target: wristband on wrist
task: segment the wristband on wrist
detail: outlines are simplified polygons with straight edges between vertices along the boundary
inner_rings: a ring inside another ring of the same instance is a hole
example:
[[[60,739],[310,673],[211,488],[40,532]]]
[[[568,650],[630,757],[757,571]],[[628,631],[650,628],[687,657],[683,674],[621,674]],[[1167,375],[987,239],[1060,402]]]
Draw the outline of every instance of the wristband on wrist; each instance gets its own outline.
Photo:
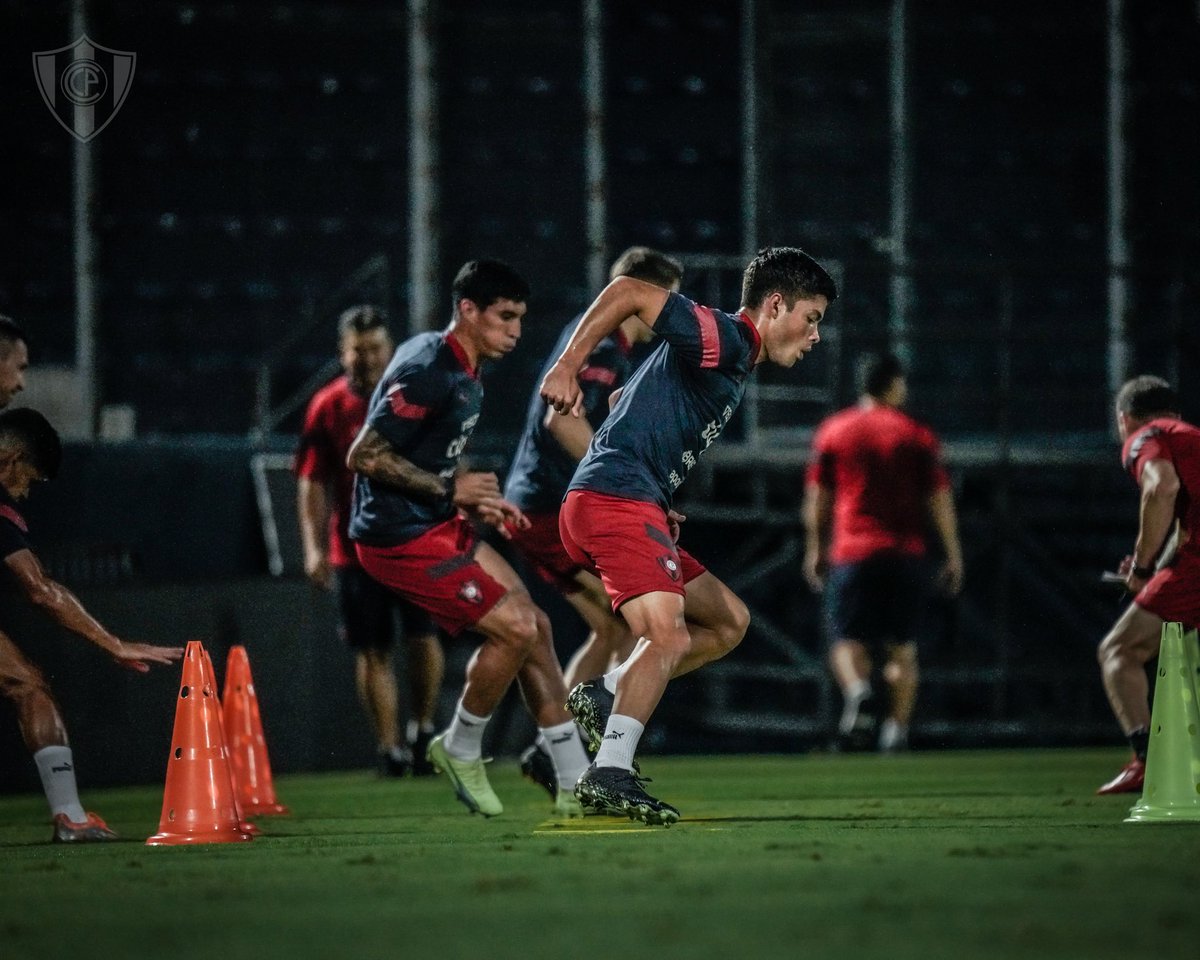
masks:
[[[1140,566],[1135,564],[1131,569],[1131,573],[1140,579],[1148,579],[1154,575],[1155,571],[1153,567],[1147,566]]]

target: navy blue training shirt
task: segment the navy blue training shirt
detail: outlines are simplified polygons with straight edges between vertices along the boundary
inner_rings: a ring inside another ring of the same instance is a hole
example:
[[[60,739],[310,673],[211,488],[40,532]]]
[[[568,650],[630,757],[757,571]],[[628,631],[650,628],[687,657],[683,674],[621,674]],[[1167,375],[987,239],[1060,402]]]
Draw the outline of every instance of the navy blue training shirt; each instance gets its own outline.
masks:
[[[380,433],[400,456],[424,470],[450,480],[479,416],[484,391],[475,371],[470,370],[465,352],[451,334],[430,332],[416,335],[399,346],[369,402],[366,423]],[[356,473],[349,531],[350,538],[372,546],[388,546],[402,543],[453,517],[457,513],[449,498],[436,503],[418,499],[393,486]]]
[[[703,452],[717,439],[743,397],[745,380],[753,368],[761,346],[759,334],[748,318],[701,306],[676,293],[670,294],[653,328],[662,342],[631,377],[609,417],[599,428],[569,487],[654,503],[667,510],[675,492]]]
[[[544,425],[547,405],[535,387],[528,409],[523,432],[506,481],[504,497],[526,512],[550,512],[558,509],[577,466],[576,462]],[[608,415],[608,400],[613,391],[625,383],[632,368],[631,344],[619,330],[602,341],[589,355],[586,366],[579,374],[584,414],[594,430]],[[539,385],[565,348],[582,314],[565,327],[535,382]]]

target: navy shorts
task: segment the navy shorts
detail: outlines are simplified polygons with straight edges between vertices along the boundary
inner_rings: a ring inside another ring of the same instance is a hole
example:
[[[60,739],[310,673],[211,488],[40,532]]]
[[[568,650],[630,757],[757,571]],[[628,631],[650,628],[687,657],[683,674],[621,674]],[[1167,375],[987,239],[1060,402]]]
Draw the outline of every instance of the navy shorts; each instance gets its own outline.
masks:
[[[401,600],[358,566],[336,567],[337,588],[339,604],[339,633],[347,644],[355,650],[388,650],[395,640],[395,612],[400,612],[405,638],[436,633],[436,627],[428,615],[421,609]]]
[[[857,640],[867,644],[903,644],[916,640],[929,586],[929,573],[925,558],[890,552],[878,554],[861,561],[835,565],[829,571],[824,592],[827,636],[831,643],[841,639]]]

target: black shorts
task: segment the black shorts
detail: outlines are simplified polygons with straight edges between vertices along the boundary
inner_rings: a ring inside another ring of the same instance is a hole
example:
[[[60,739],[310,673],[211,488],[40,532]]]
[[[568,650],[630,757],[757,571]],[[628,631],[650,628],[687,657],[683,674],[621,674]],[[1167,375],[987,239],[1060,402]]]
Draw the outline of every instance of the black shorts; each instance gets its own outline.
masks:
[[[929,586],[929,570],[924,558],[891,552],[878,554],[861,561],[832,566],[824,590],[827,637],[831,643],[841,639],[857,640],[872,645],[888,643],[903,644],[916,640]]]
[[[437,633],[435,625],[424,611],[402,600],[372,578],[360,567],[348,566],[335,569],[339,606],[339,633],[347,644],[355,650],[388,650],[395,640],[395,612],[400,612],[405,638]]]

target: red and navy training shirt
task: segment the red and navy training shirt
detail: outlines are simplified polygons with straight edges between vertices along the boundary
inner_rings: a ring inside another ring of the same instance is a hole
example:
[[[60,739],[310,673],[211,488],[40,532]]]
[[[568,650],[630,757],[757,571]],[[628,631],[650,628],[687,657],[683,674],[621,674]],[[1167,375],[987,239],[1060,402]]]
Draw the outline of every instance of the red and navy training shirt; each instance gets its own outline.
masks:
[[[369,402],[366,422],[386,439],[398,455],[419,468],[450,480],[479,417],[484,390],[475,370],[471,369],[462,347],[450,332],[417,334],[399,346]],[[410,540],[454,516],[456,511],[449,498],[436,502],[415,498],[398,488],[356,473],[349,534],[351,539],[373,546],[390,546]]]
[[[653,327],[662,342],[630,378],[612,412],[597,431],[568,488],[590,490],[629,499],[655,503],[665,510],[669,509],[675,492],[704,451],[717,439],[742,399],[746,381],[762,347],[758,331],[744,314],[733,315],[698,304],[672,292]]]
[[[549,512],[558,510],[578,463],[568,454],[545,426],[547,406],[536,387],[529,404],[523,432],[507,477],[504,496],[526,512]],[[631,344],[619,330],[599,343],[588,357],[587,364],[578,376],[583,397],[583,413],[595,429],[609,414],[608,401],[613,391],[625,383],[631,370]],[[581,316],[577,316],[562,332],[535,382],[539,385],[565,348]]]
[[[1160,418],[1151,421],[1128,437],[1122,451],[1122,463],[1135,481],[1139,482],[1144,465],[1151,460],[1162,459],[1171,463],[1179,478],[1180,488],[1176,498],[1176,515],[1182,526],[1180,553],[1187,552],[1200,555],[1200,428],[1176,418]]]
[[[830,416],[817,428],[806,480],[833,491],[834,499],[830,560],[834,563],[855,563],[884,550],[918,556],[924,554],[929,495],[949,486],[949,478],[941,461],[938,441],[932,430],[901,411],[884,406],[848,408]]]

